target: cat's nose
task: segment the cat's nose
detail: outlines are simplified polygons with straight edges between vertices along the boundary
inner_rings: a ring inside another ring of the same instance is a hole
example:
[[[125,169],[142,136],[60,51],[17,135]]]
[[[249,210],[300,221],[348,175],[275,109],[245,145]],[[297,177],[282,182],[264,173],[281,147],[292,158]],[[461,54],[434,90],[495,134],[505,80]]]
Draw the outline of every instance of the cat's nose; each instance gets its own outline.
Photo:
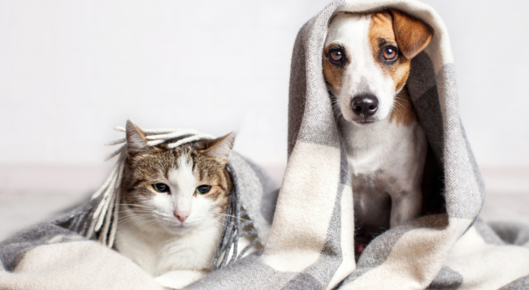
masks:
[[[188,212],[179,212],[175,211],[174,214],[175,217],[182,223],[188,218],[189,214]]]

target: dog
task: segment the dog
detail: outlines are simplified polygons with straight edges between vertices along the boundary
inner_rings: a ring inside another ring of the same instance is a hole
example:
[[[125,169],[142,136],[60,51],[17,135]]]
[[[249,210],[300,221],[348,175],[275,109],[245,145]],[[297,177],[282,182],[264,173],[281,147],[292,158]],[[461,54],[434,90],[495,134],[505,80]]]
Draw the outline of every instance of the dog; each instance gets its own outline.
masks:
[[[390,9],[374,13],[355,13],[339,12],[331,18],[324,46],[322,59],[323,73],[328,89],[331,94],[341,133],[344,139],[349,167],[352,174],[352,184],[354,200],[354,214],[357,227],[355,235],[357,257],[368,242],[385,230],[406,223],[420,215],[422,202],[421,183],[428,145],[425,134],[418,122],[418,118],[408,93],[406,84],[410,71],[411,60],[427,46],[433,37],[433,30],[425,23],[408,15],[400,10]]]

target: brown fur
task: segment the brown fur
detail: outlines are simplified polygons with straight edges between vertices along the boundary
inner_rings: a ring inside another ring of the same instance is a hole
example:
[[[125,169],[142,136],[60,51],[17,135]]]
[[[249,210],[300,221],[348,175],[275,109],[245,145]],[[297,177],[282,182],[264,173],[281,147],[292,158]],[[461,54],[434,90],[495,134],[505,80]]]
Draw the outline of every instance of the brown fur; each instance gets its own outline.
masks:
[[[384,12],[372,14],[372,21],[369,33],[369,41],[371,45],[375,61],[383,71],[391,76],[395,85],[395,91],[401,90],[404,86],[409,75],[411,61],[407,58],[403,56],[398,57],[396,62],[390,65],[384,63],[380,61],[381,50],[386,46],[391,45],[399,48],[399,45],[395,38],[395,35],[393,27],[393,20],[391,14]]]
[[[343,66],[338,66],[332,63],[331,62],[328,57],[329,50],[336,47],[336,44],[331,44],[324,48],[323,55],[323,71],[326,82],[332,87],[334,93],[338,93],[341,88],[343,75],[349,63],[350,62],[346,62]]]
[[[433,32],[432,28],[422,21],[410,16],[404,12],[394,9],[390,9],[391,13],[393,16],[393,26],[397,42],[399,45],[399,49],[406,58],[411,59],[424,49],[430,42],[433,36]]]
[[[400,93],[396,95],[395,99],[395,103],[392,111],[390,117],[390,122],[395,122],[396,125],[402,124],[404,126],[408,126],[418,121],[417,117],[416,112],[410,98],[408,91],[407,86],[405,86]]]
[[[414,57],[428,45],[432,38],[433,33],[431,28],[426,24],[398,10],[391,9],[383,12],[373,13],[371,17],[371,24],[368,35],[373,54],[374,59],[384,73],[388,74],[392,79],[395,86],[395,92],[402,91],[396,97],[394,106],[390,118],[390,122],[407,126],[417,121],[417,116],[405,85],[409,76],[411,65],[411,59]],[[323,53],[323,70],[325,81],[333,88],[335,95],[341,88],[344,73],[349,63],[346,61],[343,66],[338,66],[332,63],[329,59],[329,50],[338,45],[333,43],[324,48]],[[385,63],[380,60],[382,49],[388,45],[392,45],[398,48],[401,53],[395,62],[390,64]]]
[[[385,12],[374,13],[372,16],[372,21],[369,34],[369,39],[373,52],[373,56],[383,71],[390,75],[395,85],[395,91],[403,90],[395,97],[395,103],[390,118],[390,122],[394,122],[398,125],[408,126],[417,121],[417,116],[405,85],[409,76],[411,64],[411,58],[414,57],[427,46],[431,39],[433,34],[428,26],[421,21],[417,20],[398,10],[390,9],[391,13]],[[388,45],[392,45],[398,48],[402,54],[394,64],[387,65],[380,61],[381,50]]]
[[[414,57],[428,45],[433,36],[433,31],[427,24],[408,15],[396,9],[390,9],[383,12],[372,13],[372,21],[369,33],[369,40],[375,61],[380,67],[385,72],[392,78],[395,85],[395,91],[401,90],[405,85],[409,75],[411,60]],[[335,94],[339,93],[342,83],[343,75],[349,63],[347,60],[343,66],[338,66],[332,63],[329,59],[329,50],[335,47],[338,44],[331,44],[323,49],[323,71],[326,82],[332,87]],[[388,45],[392,45],[398,48],[401,53],[396,62],[390,65],[384,63],[380,61],[381,50]]]
[[[178,161],[182,155],[187,155],[189,161],[193,164],[195,173],[198,178],[198,185],[211,185],[211,190],[203,196],[214,200],[219,210],[219,214],[225,212],[227,207],[229,195],[231,191],[232,185],[230,173],[226,170],[226,161],[220,158],[210,157],[206,154],[207,149],[203,151],[197,148],[205,148],[198,142],[194,145],[187,145],[171,149],[166,148],[162,145],[158,147],[150,147],[147,152],[129,155],[126,161],[122,185],[122,203],[127,205],[136,204],[157,194],[168,194],[158,192],[151,186],[156,183],[167,183],[169,170],[178,166]],[[132,210],[137,208],[131,205]]]

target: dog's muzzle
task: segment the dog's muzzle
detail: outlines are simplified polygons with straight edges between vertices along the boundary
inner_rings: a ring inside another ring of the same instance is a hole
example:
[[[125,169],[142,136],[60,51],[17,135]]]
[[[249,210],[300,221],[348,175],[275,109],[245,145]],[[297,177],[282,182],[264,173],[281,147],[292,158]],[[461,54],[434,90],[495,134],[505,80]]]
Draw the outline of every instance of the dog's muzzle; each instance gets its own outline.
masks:
[[[353,98],[351,102],[351,106],[353,113],[362,119],[357,122],[362,123],[370,123],[374,122],[374,118],[371,117],[377,112],[378,108],[378,99],[376,96],[369,94],[363,94],[365,95],[360,95]]]

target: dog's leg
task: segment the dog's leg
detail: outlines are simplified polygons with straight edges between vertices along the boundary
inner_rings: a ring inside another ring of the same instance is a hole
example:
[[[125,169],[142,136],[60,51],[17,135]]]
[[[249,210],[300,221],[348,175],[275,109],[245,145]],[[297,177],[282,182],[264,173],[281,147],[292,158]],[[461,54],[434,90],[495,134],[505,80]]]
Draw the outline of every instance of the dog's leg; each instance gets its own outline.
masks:
[[[389,192],[392,201],[392,205],[390,219],[390,227],[392,228],[407,222],[419,216],[422,209],[422,203],[423,197],[421,189],[421,184],[428,147],[426,137],[422,128],[417,123],[413,131],[413,138],[409,138],[414,146],[408,154],[409,162],[405,162],[410,166],[404,169],[405,175],[399,177],[397,181],[388,186]]]
[[[392,204],[390,220],[390,227],[392,228],[407,222],[419,216],[421,210],[422,200],[422,195],[420,190],[401,190],[391,194]]]

